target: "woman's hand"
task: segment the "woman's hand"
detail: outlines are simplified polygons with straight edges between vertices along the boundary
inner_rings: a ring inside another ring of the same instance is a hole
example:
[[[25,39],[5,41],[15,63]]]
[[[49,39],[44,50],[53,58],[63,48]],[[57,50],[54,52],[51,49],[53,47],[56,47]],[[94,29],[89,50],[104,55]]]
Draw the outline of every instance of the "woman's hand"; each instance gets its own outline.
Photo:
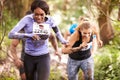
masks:
[[[101,47],[103,46],[103,41],[102,40],[98,40],[98,44],[100,48]]]
[[[61,56],[58,51],[55,51],[55,55],[58,56],[59,60],[60,62],[61,60]]]
[[[14,65],[15,64],[17,68],[23,67],[23,61],[22,61],[19,59],[15,59],[14,61]]]
[[[39,40],[42,39],[38,36],[40,35],[34,34],[32,38],[34,39],[32,40]]]
[[[80,44],[81,49],[87,47],[87,42],[82,42],[82,44]]]

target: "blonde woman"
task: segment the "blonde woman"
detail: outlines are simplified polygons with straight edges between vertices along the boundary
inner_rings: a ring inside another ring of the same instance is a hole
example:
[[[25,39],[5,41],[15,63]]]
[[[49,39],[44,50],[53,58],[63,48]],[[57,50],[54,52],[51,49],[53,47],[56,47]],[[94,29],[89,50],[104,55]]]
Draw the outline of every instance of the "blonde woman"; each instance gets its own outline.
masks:
[[[77,75],[80,68],[83,71],[84,75],[84,79],[87,80],[94,80],[94,63],[93,59],[91,55],[92,55],[91,49],[94,43],[94,39],[95,39],[93,36],[93,31],[91,22],[87,21],[83,21],[83,22],[79,24],[79,25],[76,29],[75,31],[71,36],[69,40],[69,42],[63,49],[62,47],[62,52],[65,54],[69,54],[68,65],[67,64],[68,79],[71,80],[78,80],[78,75]]]

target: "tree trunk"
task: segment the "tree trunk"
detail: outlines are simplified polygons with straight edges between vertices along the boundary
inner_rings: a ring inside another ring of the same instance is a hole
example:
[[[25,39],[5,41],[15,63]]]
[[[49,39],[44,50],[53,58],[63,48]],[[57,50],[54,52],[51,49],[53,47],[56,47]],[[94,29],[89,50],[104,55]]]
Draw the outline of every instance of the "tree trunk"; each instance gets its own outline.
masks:
[[[3,12],[2,14],[3,10],[4,2],[6,0],[1,0],[0,3],[0,23],[2,19],[2,16]]]
[[[30,10],[31,1],[32,2],[34,0],[16,0],[18,1],[14,0],[6,0],[5,4],[6,3],[5,5],[11,15],[13,15],[18,18],[19,18],[23,17],[28,10]]]
[[[69,1],[68,0],[64,0],[63,10],[66,11],[67,9],[67,5],[68,7]]]
[[[110,21],[110,11],[111,13],[110,5],[110,1],[109,0],[105,2],[100,2],[98,5],[98,7],[100,14],[98,18],[98,21],[100,29],[100,35],[103,42],[105,44],[109,43],[109,42],[114,36],[114,31]]]
[[[105,45],[106,44],[114,37],[114,32],[111,24],[109,19],[107,19],[107,17],[103,15],[103,16],[100,15],[98,19],[100,29],[100,33],[101,39]]]
[[[23,9],[22,10],[23,14],[22,15],[23,17],[26,13],[26,12],[30,10],[31,6],[31,4],[33,0],[22,0]]]
[[[118,17],[118,21],[120,21],[120,3],[119,1],[119,6]]]

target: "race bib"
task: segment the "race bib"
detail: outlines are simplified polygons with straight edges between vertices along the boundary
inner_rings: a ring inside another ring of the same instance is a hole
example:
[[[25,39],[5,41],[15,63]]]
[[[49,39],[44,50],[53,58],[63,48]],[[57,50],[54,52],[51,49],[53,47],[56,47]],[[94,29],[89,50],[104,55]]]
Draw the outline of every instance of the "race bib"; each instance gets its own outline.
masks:
[[[83,51],[93,48],[92,47],[92,42],[86,44],[88,45],[80,50]]]
[[[34,21],[33,28],[33,33],[35,34],[46,35],[50,35],[50,29],[48,24],[43,23],[39,24],[35,22]]]
[[[49,37],[50,33],[50,29],[48,24],[43,23],[39,24],[35,22],[34,21],[33,28],[33,34],[35,34],[39,35],[40,39],[45,40]]]

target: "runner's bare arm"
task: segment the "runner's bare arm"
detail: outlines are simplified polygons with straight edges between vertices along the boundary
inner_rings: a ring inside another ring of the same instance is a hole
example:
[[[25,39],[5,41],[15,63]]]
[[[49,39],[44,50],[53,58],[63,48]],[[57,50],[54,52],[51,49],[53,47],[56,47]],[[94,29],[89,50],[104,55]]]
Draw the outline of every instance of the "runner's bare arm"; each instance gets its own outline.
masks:
[[[96,36],[97,41],[99,46],[101,47],[103,44],[102,40],[100,38],[99,28],[97,26],[93,26],[93,32]]]
[[[79,47],[76,47],[72,48],[73,44],[78,40],[79,40],[79,35],[78,31],[75,31],[70,37],[69,41],[67,45],[68,46],[63,47],[62,49],[62,53],[66,54],[70,54],[74,52],[78,51],[83,48],[84,45],[86,45],[86,43],[81,44]]]
[[[20,42],[20,40],[18,39],[12,39],[12,41],[10,47],[10,51],[14,61],[15,65],[19,68],[20,66],[24,66],[23,65],[22,61],[18,58],[16,49],[18,45]]]

